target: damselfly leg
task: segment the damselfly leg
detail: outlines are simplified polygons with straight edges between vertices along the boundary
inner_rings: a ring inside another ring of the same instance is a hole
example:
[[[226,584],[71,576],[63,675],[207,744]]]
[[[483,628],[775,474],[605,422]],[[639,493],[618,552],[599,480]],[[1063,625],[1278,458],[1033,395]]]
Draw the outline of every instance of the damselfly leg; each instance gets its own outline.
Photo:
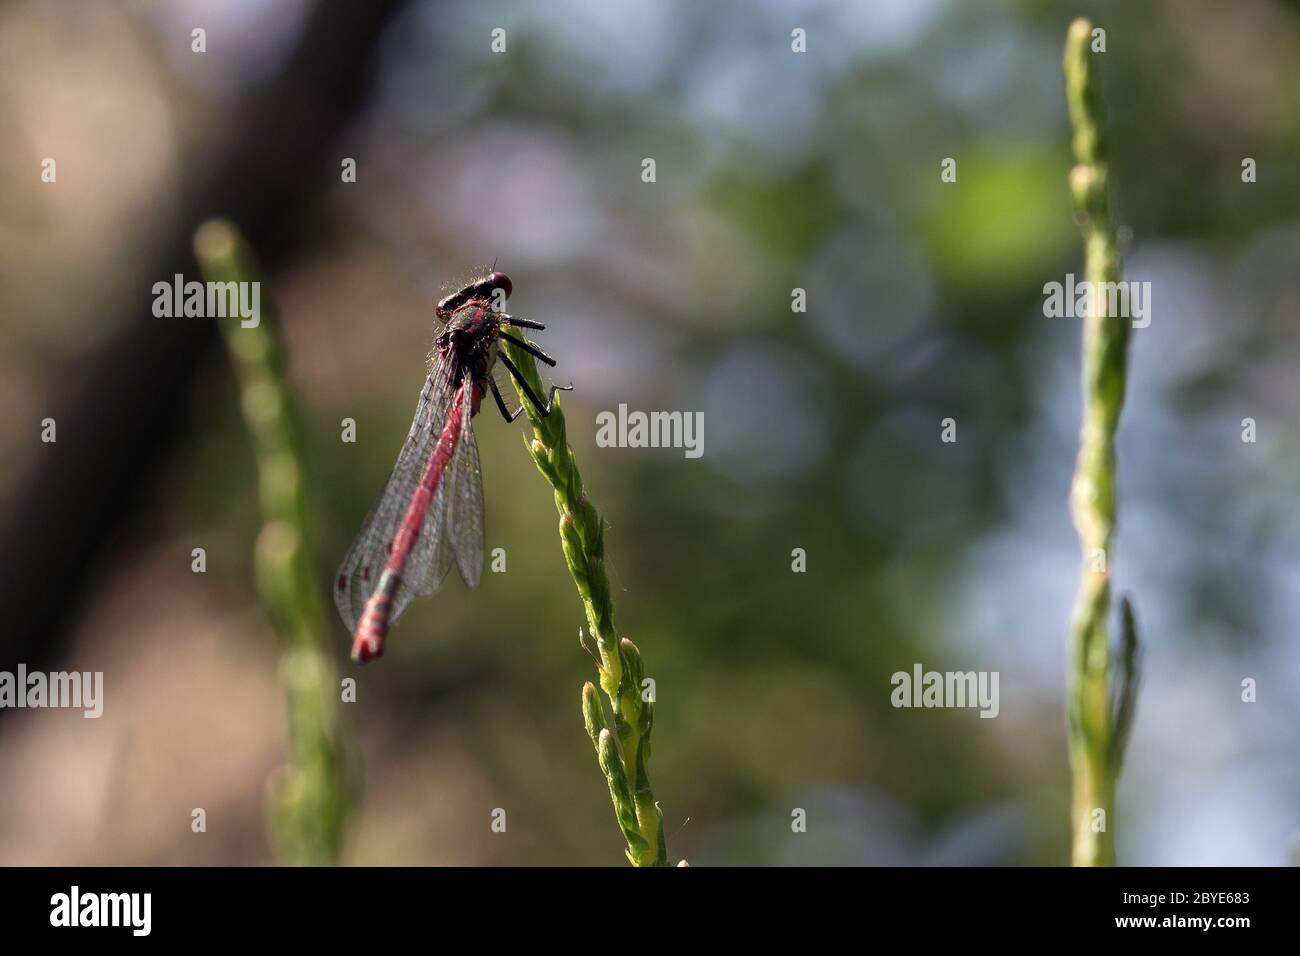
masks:
[[[499,336],[513,343],[520,348],[552,367],[556,366],[557,362],[534,343],[528,340],[519,338],[504,332],[500,332]]]
[[[546,326],[542,323],[513,316],[504,313],[500,313],[500,317],[505,323],[519,327],[536,330],[545,330]]]
[[[514,412],[510,412],[507,404],[502,395],[496,382],[492,380],[489,384],[490,389],[495,401],[506,423],[513,423],[524,410],[521,404]]]
[[[551,385],[545,405],[510,358],[502,352],[499,356],[500,360],[525,394],[540,416],[545,417],[551,413],[557,391],[563,391],[573,390],[573,385],[565,386]],[[493,392],[505,415],[505,408],[500,396],[494,387]],[[518,414],[518,409],[513,415],[508,417],[506,421],[513,421]]]

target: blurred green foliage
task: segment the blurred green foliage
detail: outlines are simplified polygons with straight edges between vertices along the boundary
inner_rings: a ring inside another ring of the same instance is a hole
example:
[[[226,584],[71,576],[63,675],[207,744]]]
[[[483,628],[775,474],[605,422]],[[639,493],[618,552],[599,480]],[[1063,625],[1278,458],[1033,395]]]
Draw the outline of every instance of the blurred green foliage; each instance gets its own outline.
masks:
[[[257,591],[280,644],[280,671],[289,725],[290,760],[277,771],[269,785],[268,830],[277,858],[289,864],[322,865],[338,860],[351,803],[348,759],[338,721],[339,684],[326,639],[327,630],[319,583],[313,568],[313,525],[307,462],[297,404],[279,332],[279,318],[267,290],[262,290],[260,315],[243,322],[238,315],[218,320],[240,387],[240,402],[257,458],[258,493],[263,523],[254,548]],[[214,219],[204,224],[195,235],[195,251],[207,282],[259,285],[262,280],[251,251],[233,224]]]

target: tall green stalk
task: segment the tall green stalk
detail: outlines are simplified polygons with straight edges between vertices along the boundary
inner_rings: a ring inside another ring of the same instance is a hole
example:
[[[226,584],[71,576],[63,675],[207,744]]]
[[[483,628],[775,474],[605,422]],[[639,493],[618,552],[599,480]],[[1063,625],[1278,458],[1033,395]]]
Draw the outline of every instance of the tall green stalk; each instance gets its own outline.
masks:
[[[647,778],[654,708],[653,694],[643,688],[644,668],[639,649],[631,640],[618,638],[613,619],[613,604],[604,565],[603,521],[586,496],[573,452],[567,441],[564,416],[557,398],[549,416],[539,416],[521,388],[518,392],[535,435],[527,446],[540,472],[551,484],[560,518],[559,529],[563,552],[586,613],[590,639],[579,636],[582,645],[596,663],[600,686],[608,698],[610,709],[607,715],[595,686],[588,681],[581,690],[584,723],[610,790],[616,817],[627,844],[626,855],[634,866],[668,866],[661,812]],[[502,346],[537,395],[545,395],[533,357],[504,339]]]
[[[1115,526],[1115,434],[1125,395],[1130,322],[1128,316],[1106,316],[1106,297],[1095,292],[1121,278],[1120,254],[1110,212],[1109,174],[1102,102],[1092,59],[1092,24],[1080,18],[1069,27],[1063,63],[1075,161],[1069,184],[1085,242],[1085,277],[1094,290],[1083,324],[1082,364],[1083,408],[1079,453],[1071,491],[1071,510],[1082,548],[1082,576],[1073,616],[1068,667],[1067,705],[1073,782],[1072,805],[1072,861],[1074,865],[1101,866],[1114,864],[1113,814],[1115,791],[1136,701],[1137,679],[1137,637],[1131,605],[1123,600],[1121,641],[1117,655],[1112,653],[1109,637],[1110,592],[1109,553]],[[1118,667],[1118,691],[1111,694],[1111,664]]]
[[[263,295],[258,325],[243,328],[238,317],[217,319],[239,383],[242,409],[256,454],[263,525],[255,546],[255,575],[260,599],[274,628],[280,651],[280,677],[286,698],[291,759],[271,781],[268,803],[268,830],[276,858],[295,865],[323,865],[337,861],[349,811],[349,770],[338,721],[339,681],[328,652],[326,620],[311,559],[311,526],[306,483],[303,432],[280,338],[277,315],[268,297]],[[211,220],[197,230],[193,244],[206,281],[248,283],[261,281],[253,256],[237,229],[230,222]]]

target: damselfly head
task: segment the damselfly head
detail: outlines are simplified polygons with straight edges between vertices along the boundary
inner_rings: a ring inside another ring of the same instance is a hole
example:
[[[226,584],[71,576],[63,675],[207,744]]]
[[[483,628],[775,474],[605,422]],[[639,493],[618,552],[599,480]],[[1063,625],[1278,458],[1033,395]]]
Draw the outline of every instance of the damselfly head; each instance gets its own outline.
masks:
[[[508,276],[498,271],[492,271],[485,275],[477,278],[464,287],[439,301],[436,312],[445,321],[452,312],[471,301],[483,301],[493,305],[497,305],[496,294],[498,290],[507,298],[512,294],[513,286]]]

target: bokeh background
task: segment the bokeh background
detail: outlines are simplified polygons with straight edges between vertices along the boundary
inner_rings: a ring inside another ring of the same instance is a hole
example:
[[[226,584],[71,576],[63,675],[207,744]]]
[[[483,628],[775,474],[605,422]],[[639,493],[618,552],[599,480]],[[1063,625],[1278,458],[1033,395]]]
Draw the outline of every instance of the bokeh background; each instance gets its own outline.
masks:
[[[1287,864],[1300,832],[1298,312],[1300,269],[1300,5],[1269,0],[1128,3],[784,2],[313,3],[303,0],[17,3],[0,10],[0,330],[1,668],[104,670],[107,702],[99,721],[68,711],[0,711],[0,864],[271,863],[262,804],[287,742],[275,640],[251,584],[257,477],[228,362],[206,320],[153,318],[149,287],[192,265],[188,237],[204,215],[230,215],[264,254],[309,428],[321,595],[396,456],[419,390],[440,286],[494,260],[514,279],[513,311],[549,325],[539,339],[559,360],[571,436],[592,498],[608,519],[607,545],[621,631],[638,642],[659,688],[652,775],[672,855],[699,864],[1065,864],[1068,855],[1063,649],[1080,560],[1066,505],[1079,419],[1078,322],[1042,316],[1042,284],[1081,271],[1081,246],[1065,186],[1070,157],[1059,60],[1067,22],[1084,13],[1108,31],[1101,63],[1128,277],[1153,283],[1153,323],[1133,336],[1129,400],[1121,423],[1116,591],[1133,595],[1145,644],[1144,680],[1115,822],[1122,864]],[[478,419],[491,547],[506,548],[508,571],[411,606],[382,661],[359,671],[345,660],[349,638],[331,610],[329,641],[359,694],[341,713],[358,765],[358,800],[342,859],[355,864],[619,864],[623,844],[579,714],[579,688],[593,670],[576,640],[583,613],[560,556],[551,493],[494,410]],[[933,670],[999,670],[1002,712],[893,710],[889,676],[918,662]],[[704,412],[705,453],[596,447],[595,414],[630,407]],[[58,419],[58,445],[39,442],[43,417]],[[58,183],[41,183],[42,158],[57,158]],[[793,807],[808,810],[808,833],[791,833]],[[958,182],[940,182],[942,158],[958,160]],[[339,441],[342,418],[358,421],[358,442]],[[208,833],[191,833],[193,807],[207,809]],[[807,573],[791,573],[791,549],[807,549]],[[808,53],[790,52],[794,27],[808,31]],[[207,30],[207,53],[190,52],[192,28]],[[791,313],[793,288],[807,289],[808,312]],[[339,181],[344,157],[357,159],[357,182]],[[1241,182],[1242,158],[1257,160],[1258,182]],[[193,547],[207,550],[207,573],[190,571]],[[952,417],[959,440],[940,443],[940,420]],[[657,183],[641,182],[642,158],[657,160]],[[506,29],[507,52],[489,50],[494,27]],[[508,811],[507,833],[489,829],[496,807]],[[1246,677],[1258,680],[1258,702],[1241,702]],[[1257,421],[1258,442],[1241,441],[1244,417]]]

